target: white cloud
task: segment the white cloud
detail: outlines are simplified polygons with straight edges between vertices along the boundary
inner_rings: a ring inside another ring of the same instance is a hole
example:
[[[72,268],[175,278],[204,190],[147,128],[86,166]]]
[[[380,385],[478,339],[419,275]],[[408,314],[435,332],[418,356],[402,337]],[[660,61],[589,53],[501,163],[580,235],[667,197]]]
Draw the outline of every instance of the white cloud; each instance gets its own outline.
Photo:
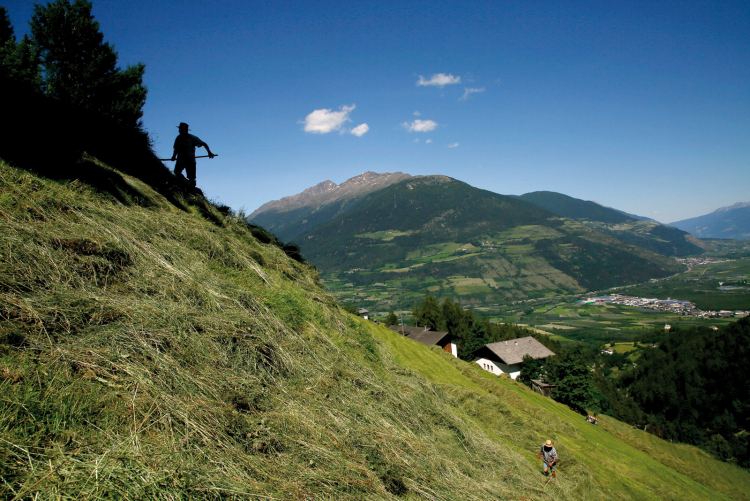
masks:
[[[431,139],[427,139],[425,142],[428,144],[433,142],[433,140]]]
[[[415,116],[421,116],[421,115],[419,111],[416,111],[412,114]]]
[[[362,137],[363,135],[369,131],[369,126],[365,123],[362,124],[357,126],[350,131],[350,133],[358,137]]]
[[[465,88],[465,91],[463,95],[460,99],[463,100],[467,100],[470,94],[477,93],[485,92],[485,88]]]
[[[429,80],[425,79],[421,74],[416,85],[419,86],[437,86],[441,88],[446,85],[462,83],[460,76],[455,76],[455,77],[451,74],[438,73],[433,75]]]
[[[418,120],[420,119],[414,121],[410,124],[406,122],[402,125],[410,132],[428,132],[433,130],[437,127],[437,123],[431,120]]]
[[[334,130],[341,130],[344,123],[351,120],[349,117],[350,112],[355,109],[355,105],[349,106],[341,106],[339,111],[333,111],[330,109],[323,109],[315,110],[306,117],[304,121],[304,131],[309,133],[326,134]]]
[[[448,148],[454,148],[459,146],[459,143],[455,142],[457,143],[455,143],[448,145]]]
[[[417,139],[414,139],[415,144],[416,143],[420,142],[419,141],[418,137]]]

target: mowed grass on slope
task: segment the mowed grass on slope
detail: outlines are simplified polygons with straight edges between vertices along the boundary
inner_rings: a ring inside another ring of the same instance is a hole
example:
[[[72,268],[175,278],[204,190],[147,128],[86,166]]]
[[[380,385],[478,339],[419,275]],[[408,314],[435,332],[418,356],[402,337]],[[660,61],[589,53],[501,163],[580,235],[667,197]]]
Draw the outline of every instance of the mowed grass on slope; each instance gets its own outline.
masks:
[[[405,499],[409,500],[566,499],[637,499],[661,497],[671,488],[684,499],[699,498],[701,485],[686,478],[687,488],[667,473],[661,490],[627,484],[621,474],[612,487],[599,478],[592,460],[567,437],[589,437],[560,407],[516,387],[497,383],[470,366],[415,344],[402,350],[403,340],[374,325],[341,312],[319,284],[315,270],[288,259],[278,247],[258,241],[244,223],[219,213],[200,197],[181,196],[181,210],[138,181],[123,175],[130,196],[109,196],[77,182],[59,183],[40,178],[0,163],[0,499]],[[570,482],[545,485],[531,452],[551,433],[570,466]],[[652,475],[627,464],[635,478]],[[423,359],[422,366],[404,363],[405,359]],[[441,368],[437,377],[429,357]]]
[[[498,377],[482,370],[477,364],[467,364],[448,355],[441,350],[427,348],[392,331],[379,330],[377,336],[394,351],[399,362],[420,372],[447,392],[467,416],[480,424],[486,433],[513,448],[517,454],[516,460],[538,468],[539,461],[534,457],[543,441],[552,438],[562,460],[559,466],[568,479],[560,479],[556,488],[571,495],[586,498],[593,492],[606,492],[610,499],[750,499],[750,473],[735,466],[712,459],[708,454],[692,446],[670,443],[606,416],[600,416],[600,426],[592,426],[580,415],[565,406],[531,391],[521,384],[506,377]]]

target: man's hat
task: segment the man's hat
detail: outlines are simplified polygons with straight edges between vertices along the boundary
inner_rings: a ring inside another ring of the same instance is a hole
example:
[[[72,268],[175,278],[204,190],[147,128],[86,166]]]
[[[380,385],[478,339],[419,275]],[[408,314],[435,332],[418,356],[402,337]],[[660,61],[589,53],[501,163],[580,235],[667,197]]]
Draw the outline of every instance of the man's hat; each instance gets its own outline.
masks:
[[[180,129],[184,128],[188,130],[191,130],[187,127],[189,127],[187,123],[181,122],[178,127],[178,129]]]
[[[551,440],[547,440],[544,445],[548,447],[552,447],[552,442]]]

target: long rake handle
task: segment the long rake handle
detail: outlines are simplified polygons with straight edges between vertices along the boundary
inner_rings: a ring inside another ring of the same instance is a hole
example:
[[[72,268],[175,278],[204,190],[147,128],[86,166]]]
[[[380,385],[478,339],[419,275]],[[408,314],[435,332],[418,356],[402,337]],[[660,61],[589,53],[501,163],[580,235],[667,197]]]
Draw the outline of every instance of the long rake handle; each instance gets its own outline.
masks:
[[[559,470],[559,466],[555,466],[551,465],[545,461],[543,459],[543,461],[550,469],[554,468],[557,471],[565,478],[568,478]]]
[[[561,472],[563,471],[560,471],[558,466],[554,466],[555,470],[559,472],[563,477],[564,478],[568,478]],[[542,460],[548,467],[553,468],[553,466],[548,463],[543,459]],[[534,454],[533,452],[532,454]]]
[[[209,155],[206,155],[202,156],[197,156],[193,158],[209,158]],[[171,159],[158,159],[161,161],[174,161],[174,160],[170,158]],[[219,155],[217,154],[212,155],[215,157]]]

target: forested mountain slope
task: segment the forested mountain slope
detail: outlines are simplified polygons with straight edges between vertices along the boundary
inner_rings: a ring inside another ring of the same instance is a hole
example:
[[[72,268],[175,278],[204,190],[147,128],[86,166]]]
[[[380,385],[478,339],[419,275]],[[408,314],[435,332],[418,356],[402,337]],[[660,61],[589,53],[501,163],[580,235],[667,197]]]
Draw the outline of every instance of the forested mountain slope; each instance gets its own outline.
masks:
[[[420,284],[424,289],[437,295],[463,295],[464,302],[485,303],[539,297],[549,294],[566,294],[638,282],[674,273],[680,267],[674,261],[616,238],[576,221],[561,218],[541,207],[509,196],[499,195],[444,176],[426,176],[400,182],[366,196],[356,207],[335,217],[299,239],[303,254],[329,277],[331,273],[339,272],[339,279],[358,285],[387,284],[399,279],[409,288]],[[377,306],[392,305],[409,306],[413,301],[411,296],[399,293],[397,286]]]
[[[522,200],[538,205],[562,217],[590,220],[613,224],[630,222],[634,219],[621,212],[601,205],[592,201],[586,201],[572,197],[559,193],[547,191],[538,191],[524,194],[517,197]]]
[[[621,211],[603,206],[595,202],[578,199],[559,193],[544,191],[523,194],[517,198],[536,204],[559,216],[578,220],[595,228],[630,243],[666,256],[684,256],[694,254],[701,254],[704,250],[693,237],[681,229],[660,224],[652,220],[640,217],[633,217]]]
[[[568,409],[513,382],[498,378],[373,324],[343,313],[320,285],[314,269],[288,258],[266,233],[212,206],[198,195],[175,193],[173,203],[143,182],[88,159],[118,182],[103,191],[78,181],[51,181],[0,162],[0,393],[1,496],[6,499],[426,499],[432,500],[541,499],[747,499],[750,485],[748,472],[713,460],[694,448],[666,443],[608,419],[596,428]],[[565,476],[546,486],[535,454],[542,440],[554,439]]]

